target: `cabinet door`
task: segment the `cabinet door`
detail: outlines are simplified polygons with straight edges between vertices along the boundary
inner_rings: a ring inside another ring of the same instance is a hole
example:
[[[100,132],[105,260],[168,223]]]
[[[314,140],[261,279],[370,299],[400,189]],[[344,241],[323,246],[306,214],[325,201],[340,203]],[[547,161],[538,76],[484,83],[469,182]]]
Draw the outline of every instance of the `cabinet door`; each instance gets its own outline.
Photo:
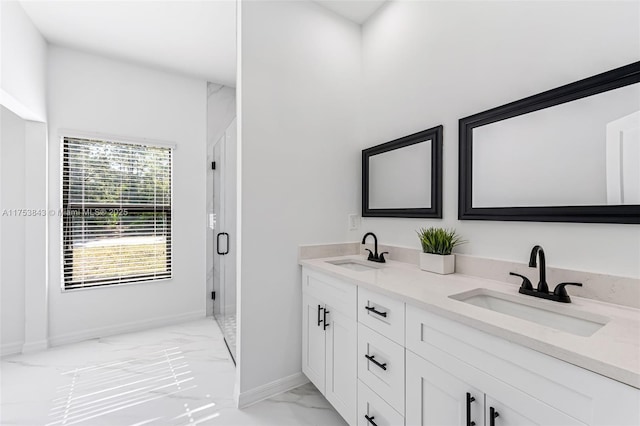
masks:
[[[562,426],[585,425],[574,418],[551,407],[528,395],[522,395],[518,397],[519,392],[513,392],[509,397],[510,401],[506,402],[504,398],[500,401],[490,395],[485,396],[485,403],[486,407],[485,414],[486,418],[485,423],[486,426],[524,426],[533,425],[556,426]],[[492,418],[492,413],[498,413]],[[510,398],[514,396],[517,398]]]
[[[484,415],[484,394],[463,381],[407,350],[406,355],[406,409],[405,416],[407,425],[434,426],[467,426],[471,425],[482,426]]]
[[[325,397],[343,417],[350,424],[356,424],[356,419],[357,357],[357,325],[355,320],[344,315],[327,305],[326,354],[326,382]]]
[[[325,392],[325,333],[322,321],[324,317],[324,304],[318,299],[306,293],[303,293],[303,328],[302,369],[304,373],[317,388],[323,393]]]

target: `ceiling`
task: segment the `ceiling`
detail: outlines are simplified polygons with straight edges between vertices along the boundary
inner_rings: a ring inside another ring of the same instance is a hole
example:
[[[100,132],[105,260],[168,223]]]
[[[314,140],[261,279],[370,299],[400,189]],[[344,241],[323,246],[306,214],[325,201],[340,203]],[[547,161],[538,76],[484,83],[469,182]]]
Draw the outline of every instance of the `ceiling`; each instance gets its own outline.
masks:
[[[378,10],[378,9],[389,0],[313,0],[317,3],[358,24],[362,24]]]
[[[48,42],[85,51],[180,73],[233,87],[236,81],[236,0],[194,1],[177,0],[171,1],[75,1],[49,0],[45,1],[20,1],[22,7]]]

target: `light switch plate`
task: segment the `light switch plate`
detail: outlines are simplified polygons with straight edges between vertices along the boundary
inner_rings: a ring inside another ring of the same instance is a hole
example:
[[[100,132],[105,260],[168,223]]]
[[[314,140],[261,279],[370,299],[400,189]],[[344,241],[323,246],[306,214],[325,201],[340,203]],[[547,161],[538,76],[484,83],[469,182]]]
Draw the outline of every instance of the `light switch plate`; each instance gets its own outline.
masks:
[[[348,229],[351,230],[355,230],[359,229],[360,225],[360,218],[358,214],[349,214],[348,217]]]

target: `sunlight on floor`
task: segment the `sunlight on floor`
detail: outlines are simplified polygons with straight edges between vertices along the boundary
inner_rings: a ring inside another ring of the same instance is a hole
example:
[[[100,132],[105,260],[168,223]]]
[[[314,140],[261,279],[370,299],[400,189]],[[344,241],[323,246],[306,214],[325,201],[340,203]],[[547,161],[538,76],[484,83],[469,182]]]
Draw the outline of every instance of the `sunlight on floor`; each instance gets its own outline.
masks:
[[[234,407],[233,393],[236,371],[230,359],[220,330],[212,318],[141,332],[108,337],[54,348],[41,352],[4,358],[1,362],[0,424],[60,426],[81,425],[88,426],[199,425],[345,425],[342,419],[312,385],[308,384],[241,410]]]

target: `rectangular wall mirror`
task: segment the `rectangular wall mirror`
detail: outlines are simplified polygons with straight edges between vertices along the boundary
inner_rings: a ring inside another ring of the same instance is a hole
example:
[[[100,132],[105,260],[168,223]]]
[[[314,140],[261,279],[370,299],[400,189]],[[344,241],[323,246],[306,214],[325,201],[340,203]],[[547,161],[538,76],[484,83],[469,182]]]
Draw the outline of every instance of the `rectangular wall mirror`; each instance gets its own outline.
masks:
[[[362,217],[397,217],[442,218],[442,142],[443,126],[438,126],[433,128],[363,150],[362,155]]]
[[[459,183],[459,219],[465,219],[574,222],[640,223],[640,61],[632,64],[465,118],[460,120]]]

